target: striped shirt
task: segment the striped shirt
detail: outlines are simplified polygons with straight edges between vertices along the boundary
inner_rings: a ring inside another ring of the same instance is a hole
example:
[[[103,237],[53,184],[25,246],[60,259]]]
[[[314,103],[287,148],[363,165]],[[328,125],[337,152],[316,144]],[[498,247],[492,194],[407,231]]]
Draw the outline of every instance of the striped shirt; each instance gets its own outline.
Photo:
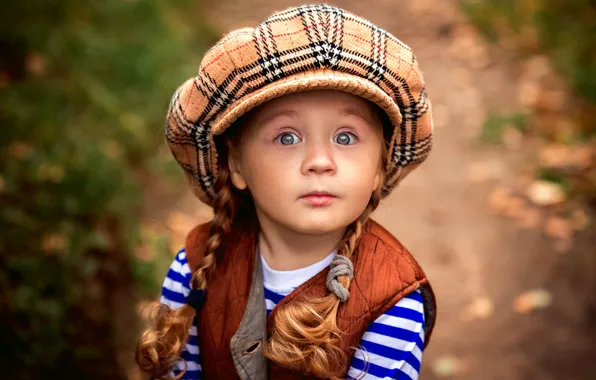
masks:
[[[352,360],[348,374],[348,378],[361,378],[366,380],[389,379],[418,379],[422,356],[424,337],[424,313],[421,293],[417,290],[402,299],[384,314],[379,317],[368,327]],[[329,265],[336,252],[332,253],[322,260],[306,267],[290,271],[277,271],[270,268],[262,257],[265,298],[268,315],[280,300],[310,278]],[[191,272],[186,259],[186,254],[183,248],[176,256],[165,278],[162,291],[161,302],[172,308],[179,308],[190,291]],[[195,380],[201,379],[201,362],[196,327],[192,326],[190,332],[189,339],[181,354],[187,365],[187,371],[181,379]],[[185,366],[183,361],[178,361],[173,370],[173,374],[178,375]]]

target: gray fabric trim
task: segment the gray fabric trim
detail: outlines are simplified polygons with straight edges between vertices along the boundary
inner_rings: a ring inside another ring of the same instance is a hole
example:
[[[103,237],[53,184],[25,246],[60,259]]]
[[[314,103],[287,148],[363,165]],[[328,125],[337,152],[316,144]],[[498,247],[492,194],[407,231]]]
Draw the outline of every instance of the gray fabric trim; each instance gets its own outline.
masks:
[[[260,256],[257,249],[255,253],[255,260],[251,286],[247,306],[237,331],[231,339],[230,346],[232,356],[237,373],[242,380],[266,380],[268,375],[268,368],[267,361],[262,352],[262,347],[266,342],[266,329],[267,317],[264,291],[263,274]]]
[[[435,315],[436,311],[434,301],[433,303],[433,298],[429,289],[427,286],[420,286],[419,288],[421,292],[423,300],[424,310],[425,315],[424,316],[424,326],[425,338],[432,329],[433,329],[435,320]]]
[[[349,290],[345,288],[342,284],[337,281],[337,277],[343,275],[347,275],[351,281],[353,278],[354,269],[352,261],[348,257],[341,255],[336,255],[330,264],[330,270],[327,276],[326,285],[329,291],[333,293],[339,298],[341,302],[345,302],[349,297]]]

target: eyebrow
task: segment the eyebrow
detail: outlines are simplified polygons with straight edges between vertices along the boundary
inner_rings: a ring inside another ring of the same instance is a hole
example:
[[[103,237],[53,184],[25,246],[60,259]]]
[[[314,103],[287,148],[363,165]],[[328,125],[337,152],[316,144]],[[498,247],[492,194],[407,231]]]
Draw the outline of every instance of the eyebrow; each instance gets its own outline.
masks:
[[[370,124],[373,121],[363,113],[361,109],[356,108],[352,107],[348,107],[341,110],[342,117],[343,116],[348,116],[353,115],[359,117],[365,121]]]
[[[263,125],[269,122],[277,117],[282,116],[295,117],[299,114],[296,110],[292,109],[281,109],[274,112],[273,112],[260,120],[258,124]]]

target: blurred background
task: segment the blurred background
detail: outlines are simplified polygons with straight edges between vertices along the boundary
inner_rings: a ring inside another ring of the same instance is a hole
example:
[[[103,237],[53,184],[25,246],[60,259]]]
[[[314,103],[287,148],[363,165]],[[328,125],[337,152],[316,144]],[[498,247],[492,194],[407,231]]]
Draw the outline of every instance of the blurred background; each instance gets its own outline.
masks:
[[[328,2],[374,21],[414,49],[427,81],[436,127],[436,144],[430,159],[387,199],[373,217],[398,237],[424,267],[436,290],[439,308],[437,329],[423,359],[421,379],[596,379],[596,60],[596,3],[592,0],[434,0],[365,2],[348,0]],[[165,144],[162,130],[168,102],[177,85],[195,73],[203,53],[228,30],[255,25],[274,11],[302,3],[288,0],[158,0],[32,1],[3,3],[0,18],[0,373],[12,379],[141,379],[132,359],[140,327],[139,310],[158,295],[165,272],[189,229],[211,217],[210,211],[191,195]]]

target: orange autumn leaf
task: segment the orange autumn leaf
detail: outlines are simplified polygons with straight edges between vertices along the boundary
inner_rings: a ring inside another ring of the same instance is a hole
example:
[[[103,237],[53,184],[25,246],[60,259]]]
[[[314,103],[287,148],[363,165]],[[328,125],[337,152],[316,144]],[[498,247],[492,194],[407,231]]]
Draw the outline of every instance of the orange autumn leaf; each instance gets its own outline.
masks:
[[[544,309],[552,304],[552,294],[548,290],[542,289],[534,289],[525,292],[521,294],[514,300],[513,304],[514,310],[522,314],[526,314],[538,309]]]
[[[523,228],[528,229],[533,229],[538,227],[542,221],[542,215],[540,211],[535,208],[531,207],[526,207],[516,220],[518,225]]]
[[[569,239],[572,235],[572,229],[570,221],[561,217],[557,216],[552,216],[546,220],[544,227],[545,232],[549,237],[557,239]]]
[[[527,208],[525,201],[521,198],[516,196],[510,196],[507,200],[504,211],[505,216],[510,218],[517,219],[523,215]]]
[[[506,208],[511,197],[510,191],[501,187],[499,187],[494,189],[489,195],[488,199],[488,203],[490,208],[494,213],[499,214],[503,212]]]
[[[464,321],[471,321],[481,319],[486,319],[490,317],[494,314],[494,303],[490,298],[486,297],[482,297],[476,299],[471,303],[464,307],[464,308],[460,314],[460,318]]]

